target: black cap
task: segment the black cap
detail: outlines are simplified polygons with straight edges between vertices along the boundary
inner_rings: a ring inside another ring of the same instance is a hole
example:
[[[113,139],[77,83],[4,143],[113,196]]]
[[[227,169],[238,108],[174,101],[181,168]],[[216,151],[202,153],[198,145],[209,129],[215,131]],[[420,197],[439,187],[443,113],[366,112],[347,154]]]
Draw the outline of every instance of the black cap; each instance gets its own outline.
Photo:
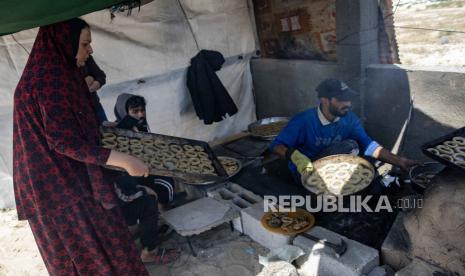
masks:
[[[319,98],[324,97],[329,99],[333,97],[341,101],[351,101],[354,97],[358,95],[358,93],[350,88],[343,81],[336,79],[332,78],[328,78],[321,82],[316,89]]]

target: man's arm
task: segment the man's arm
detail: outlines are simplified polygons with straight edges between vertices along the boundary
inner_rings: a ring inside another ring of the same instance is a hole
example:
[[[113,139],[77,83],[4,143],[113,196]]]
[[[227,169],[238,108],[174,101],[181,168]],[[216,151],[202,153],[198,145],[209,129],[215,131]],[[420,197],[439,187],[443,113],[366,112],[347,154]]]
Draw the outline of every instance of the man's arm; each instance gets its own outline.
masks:
[[[420,164],[419,161],[412,160],[402,157],[396,155],[387,150],[380,145],[369,137],[361,125],[361,123],[357,117],[354,121],[354,126],[350,134],[350,138],[354,139],[362,145],[364,149],[364,155],[371,156],[376,159],[393,165],[398,167],[405,171],[407,171],[413,166]]]
[[[383,162],[385,162],[391,164],[400,168],[404,171],[409,171],[410,168],[416,165],[422,164],[421,163],[421,162],[414,160],[408,159],[394,154],[384,148],[380,147],[375,151],[373,157]]]

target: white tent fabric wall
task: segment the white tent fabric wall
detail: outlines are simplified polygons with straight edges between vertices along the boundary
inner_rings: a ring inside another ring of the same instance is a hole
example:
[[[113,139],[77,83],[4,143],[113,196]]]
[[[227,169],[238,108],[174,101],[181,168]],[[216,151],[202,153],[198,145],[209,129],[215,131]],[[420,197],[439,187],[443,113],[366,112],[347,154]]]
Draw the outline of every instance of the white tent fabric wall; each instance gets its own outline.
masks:
[[[256,48],[253,25],[249,15],[248,0],[156,0],[141,7],[140,13],[135,8],[130,16],[119,12],[112,21],[108,11],[100,11],[82,17],[92,26],[94,58],[107,75],[107,83],[99,92],[101,101],[110,120],[114,120],[113,109],[117,96],[122,93],[132,93],[144,96],[147,101],[147,119],[153,132],[207,141],[243,130],[251,122],[255,120],[255,109],[250,68],[250,59]],[[239,109],[237,114],[213,125],[204,125],[196,115],[186,85],[186,73],[191,59],[201,49],[217,50],[225,56],[226,62],[222,69],[217,73]],[[11,175],[12,171],[12,107],[13,93],[28,56],[25,50],[13,40],[11,36],[0,37],[0,123],[2,127],[0,134],[0,208],[14,206]],[[13,34],[17,41],[30,51],[37,29]]]

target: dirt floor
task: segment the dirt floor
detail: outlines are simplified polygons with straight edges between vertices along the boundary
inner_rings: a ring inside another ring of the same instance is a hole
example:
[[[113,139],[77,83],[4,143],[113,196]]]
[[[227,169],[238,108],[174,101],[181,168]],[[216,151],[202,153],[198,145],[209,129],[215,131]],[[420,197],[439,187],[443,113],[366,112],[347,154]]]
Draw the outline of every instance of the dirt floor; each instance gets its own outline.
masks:
[[[162,246],[168,247],[177,247],[182,249],[183,253],[179,260],[167,266],[148,265],[147,269],[151,275],[164,276],[174,275],[179,276],[205,276],[218,275],[233,276],[237,275],[246,276],[257,275],[263,268],[258,262],[258,255],[266,255],[267,250],[245,236],[236,231],[232,232],[228,223],[214,229],[193,237],[192,242],[194,249],[197,253],[197,257],[193,256],[190,251],[186,239],[174,233]],[[1,210],[0,215],[0,275],[17,276],[31,276],[48,275],[28,224],[24,221],[17,221],[16,210]]]

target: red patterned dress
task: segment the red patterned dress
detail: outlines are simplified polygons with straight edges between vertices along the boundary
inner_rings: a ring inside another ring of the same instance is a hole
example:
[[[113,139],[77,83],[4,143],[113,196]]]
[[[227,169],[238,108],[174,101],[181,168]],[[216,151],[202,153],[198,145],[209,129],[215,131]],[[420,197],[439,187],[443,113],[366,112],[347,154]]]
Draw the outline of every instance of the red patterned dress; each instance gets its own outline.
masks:
[[[69,21],[40,28],[28,61],[14,95],[14,184],[16,203],[19,219],[28,220],[40,251],[50,275],[148,275],[118,207],[107,211],[101,203],[113,204],[117,202],[110,176],[100,165],[106,164],[110,151],[99,146],[98,122],[87,87],[76,66],[72,53]]]

